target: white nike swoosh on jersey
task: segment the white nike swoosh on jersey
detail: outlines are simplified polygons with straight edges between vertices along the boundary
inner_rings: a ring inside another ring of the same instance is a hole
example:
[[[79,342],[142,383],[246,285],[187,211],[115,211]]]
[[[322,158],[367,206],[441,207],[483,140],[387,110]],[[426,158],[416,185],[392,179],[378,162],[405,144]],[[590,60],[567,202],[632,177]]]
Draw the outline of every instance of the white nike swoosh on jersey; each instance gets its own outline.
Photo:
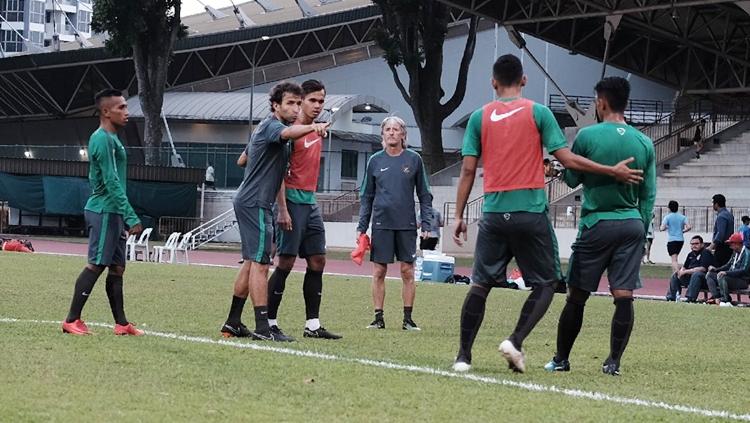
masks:
[[[384,168],[381,168],[380,171],[383,172],[388,170],[390,168],[388,167]]]
[[[500,114],[496,114],[496,110],[493,110],[490,119],[493,122],[497,122],[507,118],[522,110],[526,106],[523,106],[505,113]]]
[[[306,139],[304,142],[304,147],[307,148],[308,148],[313,145],[319,141],[320,141],[320,138],[317,138],[313,140],[308,142]]]

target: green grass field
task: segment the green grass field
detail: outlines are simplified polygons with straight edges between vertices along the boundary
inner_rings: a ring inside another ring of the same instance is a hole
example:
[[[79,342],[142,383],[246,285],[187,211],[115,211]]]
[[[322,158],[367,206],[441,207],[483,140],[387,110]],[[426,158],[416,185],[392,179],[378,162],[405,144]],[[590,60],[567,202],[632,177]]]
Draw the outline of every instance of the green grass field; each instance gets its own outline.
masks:
[[[400,283],[389,281],[386,302],[386,331],[364,330],[372,316],[367,278],[326,277],[321,318],[327,328],[345,335],[341,341],[306,340],[300,337],[304,316],[300,273],[290,276],[279,319],[282,327],[301,341],[284,345],[238,340],[233,343],[258,345],[261,351],[216,342],[229,305],[234,269],[135,263],[128,268],[125,282],[126,308],[129,318],[145,330],[195,337],[172,340],[155,334],[139,338],[116,338],[107,327],[93,327],[96,337],[75,337],[61,334],[58,324],[29,322],[33,320],[61,320],[66,314],[75,279],[84,263],[82,258],[0,253],[0,365],[0,421],[356,421],[577,421],[687,421],[712,419],[699,414],[655,407],[655,402],[726,412],[749,421],[747,352],[750,348],[747,327],[750,317],[747,310],[651,301],[636,301],[636,323],[619,378],[602,375],[600,365],[607,354],[612,304],[607,298],[590,299],[583,329],[573,353],[571,373],[548,374],[541,368],[554,352],[556,321],[565,299],[557,295],[549,312],[526,342],[528,373],[512,374],[496,351],[498,342],[511,332],[526,293],[508,290],[493,290],[475,348],[472,375],[485,376],[484,380],[429,373],[431,369],[449,372],[457,347],[459,313],[467,286],[419,284],[414,319],[424,328],[419,334],[400,330]],[[83,312],[86,322],[112,323],[102,279]],[[642,405],[623,404],[607,399],[597,401],[549,391],[553,387],[648,401]],[[291,355],[295,350],[327,354],[326,359]],[[385,368],[380,361],[419,368]],[[252,310],[248,304],[244,320],[252,326]],[[530,390],[518,384],[535,384]]]

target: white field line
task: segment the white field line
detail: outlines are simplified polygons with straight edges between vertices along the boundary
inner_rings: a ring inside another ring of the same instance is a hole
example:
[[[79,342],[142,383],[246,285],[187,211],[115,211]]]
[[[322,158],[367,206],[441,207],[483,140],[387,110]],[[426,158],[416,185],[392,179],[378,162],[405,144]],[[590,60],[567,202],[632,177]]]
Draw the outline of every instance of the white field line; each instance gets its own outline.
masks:
[[[358,364],[373,367],[452,378],[487,384],[504,386],[534,392],[553,393],[575,398],[614,403],[620,405],[634,405],[644,407],[698,415],[706,417],[717,417],[740,421],[750,421],[750,414],[738,414],[727,411],[706,409],[691,406],[667,403],[659,401],[622,397],[599,392],[557,387],[553,385],[546,385],[529,382],[522,382],[474,374],[458,373],[429,367],[396,363],[385,361],[362,358],[341,357],[336,355],[289,348],[275,347],[260,343],[249,343],[227,340],[176,334],[149,330],[145,330],[146,334],[150,336],[176,340],[192,343],[225,346],[323,360]],[[0,318],[0,323],[39,324],[48,324],[61,325],[61,321]],[[113,328],[111,324],[97,323],[93,322],[86,325],[97,327]]]

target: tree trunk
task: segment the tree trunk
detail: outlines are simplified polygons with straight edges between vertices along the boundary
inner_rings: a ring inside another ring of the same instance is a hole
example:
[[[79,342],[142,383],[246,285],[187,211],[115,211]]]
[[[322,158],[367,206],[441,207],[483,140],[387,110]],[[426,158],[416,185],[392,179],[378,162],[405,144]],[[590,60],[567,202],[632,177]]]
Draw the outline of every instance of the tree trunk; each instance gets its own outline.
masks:
[[[422,143],[422,157],[427,169],[429,175],[445,167],[445,162],[443,145],[442,140],[442,122],[437,119],[428,119],[419,126]]]

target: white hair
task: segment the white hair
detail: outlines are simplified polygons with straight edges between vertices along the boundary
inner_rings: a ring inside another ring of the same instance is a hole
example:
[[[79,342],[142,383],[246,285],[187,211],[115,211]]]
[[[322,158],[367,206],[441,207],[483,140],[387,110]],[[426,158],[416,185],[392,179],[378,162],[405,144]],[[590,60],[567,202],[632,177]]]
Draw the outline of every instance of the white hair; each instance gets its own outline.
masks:
[[[404,137],[402,141],[402,146],[404,149],[407,148],[407,128],[406,124],[404,120],[397,116],[388,116],[382,121],[380,126],[381,128],[381,137],[382,137],[384,129],[386,125],[393,122],[400,126],[402,131],[403,131]],[[383,139],[383,146],[385,149],[385,143]]]

